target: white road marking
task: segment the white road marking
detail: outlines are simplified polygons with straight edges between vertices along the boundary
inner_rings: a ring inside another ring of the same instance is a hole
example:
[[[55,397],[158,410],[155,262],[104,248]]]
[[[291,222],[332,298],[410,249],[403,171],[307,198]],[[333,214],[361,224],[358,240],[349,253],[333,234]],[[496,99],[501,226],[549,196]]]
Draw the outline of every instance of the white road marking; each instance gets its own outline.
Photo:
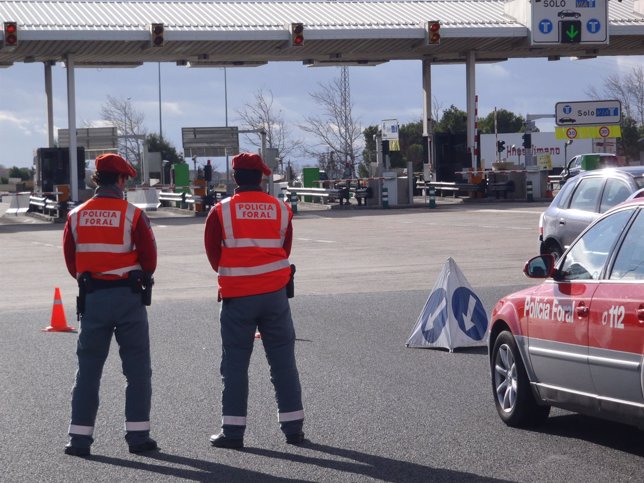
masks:
[[[328,240],[317,239],[301,238],[296,238],[296,240],[301,241],[309,241],[319,243],[336,243],[336,241]]]

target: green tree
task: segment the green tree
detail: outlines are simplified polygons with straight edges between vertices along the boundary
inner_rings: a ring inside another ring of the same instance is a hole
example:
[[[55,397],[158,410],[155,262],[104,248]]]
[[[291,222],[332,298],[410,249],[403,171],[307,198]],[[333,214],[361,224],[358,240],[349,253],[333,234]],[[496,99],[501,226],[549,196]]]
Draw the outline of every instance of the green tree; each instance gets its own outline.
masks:
[[[418,121],[402,125],[400,129],[400,143],[405,165],[408,161],[413,163],[413,169],[416,171],[422,170],[423,156],[424,151],[423,146],[423,124],[421,120]]]
[[[407,162],[412,162],[415,170],[420,170],[422,167],[424,149],[423,148],[422,121],[399,125],[399,137],[400,151],[390,151],[389,156],[391,166],[403,168],[407,166]],[[368,173],[368,162],[376,162],[376,146],[374,136],[378,132],[379,126],[369,126],[363,132],[364,136],[365,148],[363,152],[364,170]]]
[[[166,140],[161,138],[157,133],[152,133],[145,137],[149,152],[160,152],[162,160],[167,160],[172,164],[184,162],[184,158],[182,154],[179,154],[174,146]]]
[[[467,113],[453,105],[451,105],[448,109],[444,110],[442,116],[435,129],[438,132],[447,132],[451,133],[466,132]]]
[[[622,136],[619,140],[619,143],[621,150],[626,157],[630,159],[638,159],[640,154],[639,149],[640,129],[638,129],[636,120],[631,117],[624,117],[621,124],[621,130]]]
[[[33,173],[34,175],[33,169],[27,168],[21,168],[14,166],[9,169],[8,178],[20,178],[21,181],[25,181],[33,178]]]
[[[364,143],[364,149],[362,152],[362,160],[358,166],[358,175],[361,177],[367,177],[369,173],[369,167],[370,163],[374,163],[377,161],[376,150],[376,144],[375,137],[378,131],[378,126],[373,125],[363,129]]]
[[[497,131],[499,133],[514,133],[524,131],[525,118],[505,109],[496,109]],[[481,134],[486,134],[495,133],[494,124],[495,112],[493,111],[478,122],[478,127]]]

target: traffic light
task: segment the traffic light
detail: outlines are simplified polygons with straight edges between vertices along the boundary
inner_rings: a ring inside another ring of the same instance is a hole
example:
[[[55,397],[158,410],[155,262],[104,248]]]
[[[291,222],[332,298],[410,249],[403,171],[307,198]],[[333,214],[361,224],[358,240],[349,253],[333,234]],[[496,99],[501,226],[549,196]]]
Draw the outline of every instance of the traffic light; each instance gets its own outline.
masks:
[[[560,22],[560,43],[579,43],[581,40],[581,20],[565,20]]]
[[[290,29],[291,37],[291,46],[295,47],[296,46],[304,46],[304,27],[303,23],[291,23]]]
[[[441,37],[440,30],[441,26],[439,21],[429,21],[427,24],[427,37],[426,41],[427,45],[439,45]]]
[[[164,24],[160,23],[153,23],[150,25],[151,43],[151,47],[162,47],[164,43]]]
[[[211,182],[212,180],[212,173],[213,169],[211,164],[211,160],[208,160],[206,165],[204,167],[204,178],[207,182]]]
[[[17,22],[9,21],[4,23],[4,43],[3,47],[18,47],[18,26]]]
[[[505,141],[497,141],[497,149],[498,153],[505,151]]]
[[[531,134],[529,133],[524,133],[522,137],[523,141],[522,146],[527,149],[531,148],[532,145],[531,140]]]

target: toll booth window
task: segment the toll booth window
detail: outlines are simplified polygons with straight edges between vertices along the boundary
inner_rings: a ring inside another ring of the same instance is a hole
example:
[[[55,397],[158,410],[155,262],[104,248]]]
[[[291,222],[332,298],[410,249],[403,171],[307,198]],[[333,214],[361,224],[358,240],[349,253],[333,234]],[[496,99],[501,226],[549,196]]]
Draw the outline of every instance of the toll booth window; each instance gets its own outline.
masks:
[[[623,210],[597,223],[582,236],[571,248],[559,268],[563,280],[598,280],[606,263],[611,250],[632,214],[632,210]]]

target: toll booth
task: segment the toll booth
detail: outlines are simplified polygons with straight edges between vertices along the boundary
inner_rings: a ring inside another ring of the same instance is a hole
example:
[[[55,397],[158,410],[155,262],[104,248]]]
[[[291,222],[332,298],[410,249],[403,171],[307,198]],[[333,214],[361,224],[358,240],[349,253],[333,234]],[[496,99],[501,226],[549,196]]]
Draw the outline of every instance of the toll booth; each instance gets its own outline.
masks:
[[[177,187],[186,187],[190,185],[189,167],[187,163],[176,163],[171,166],[172,174],[172,183]]]
[[[35,188],[37,192],[44,193],[55,192],[55,185],[71,185],[71,180],[70,171],[69,152],[69,148],[38,148],[36,158]],[[77,147],[77,177],[79,190],[85,189],[85,150],[83,147]]]
[[[383,189],[387,187],[388,195],[389,206],[399,206],[398,193],[398,184],[397,173],[394,171],[386,171],[382,173],[383,181]]]

